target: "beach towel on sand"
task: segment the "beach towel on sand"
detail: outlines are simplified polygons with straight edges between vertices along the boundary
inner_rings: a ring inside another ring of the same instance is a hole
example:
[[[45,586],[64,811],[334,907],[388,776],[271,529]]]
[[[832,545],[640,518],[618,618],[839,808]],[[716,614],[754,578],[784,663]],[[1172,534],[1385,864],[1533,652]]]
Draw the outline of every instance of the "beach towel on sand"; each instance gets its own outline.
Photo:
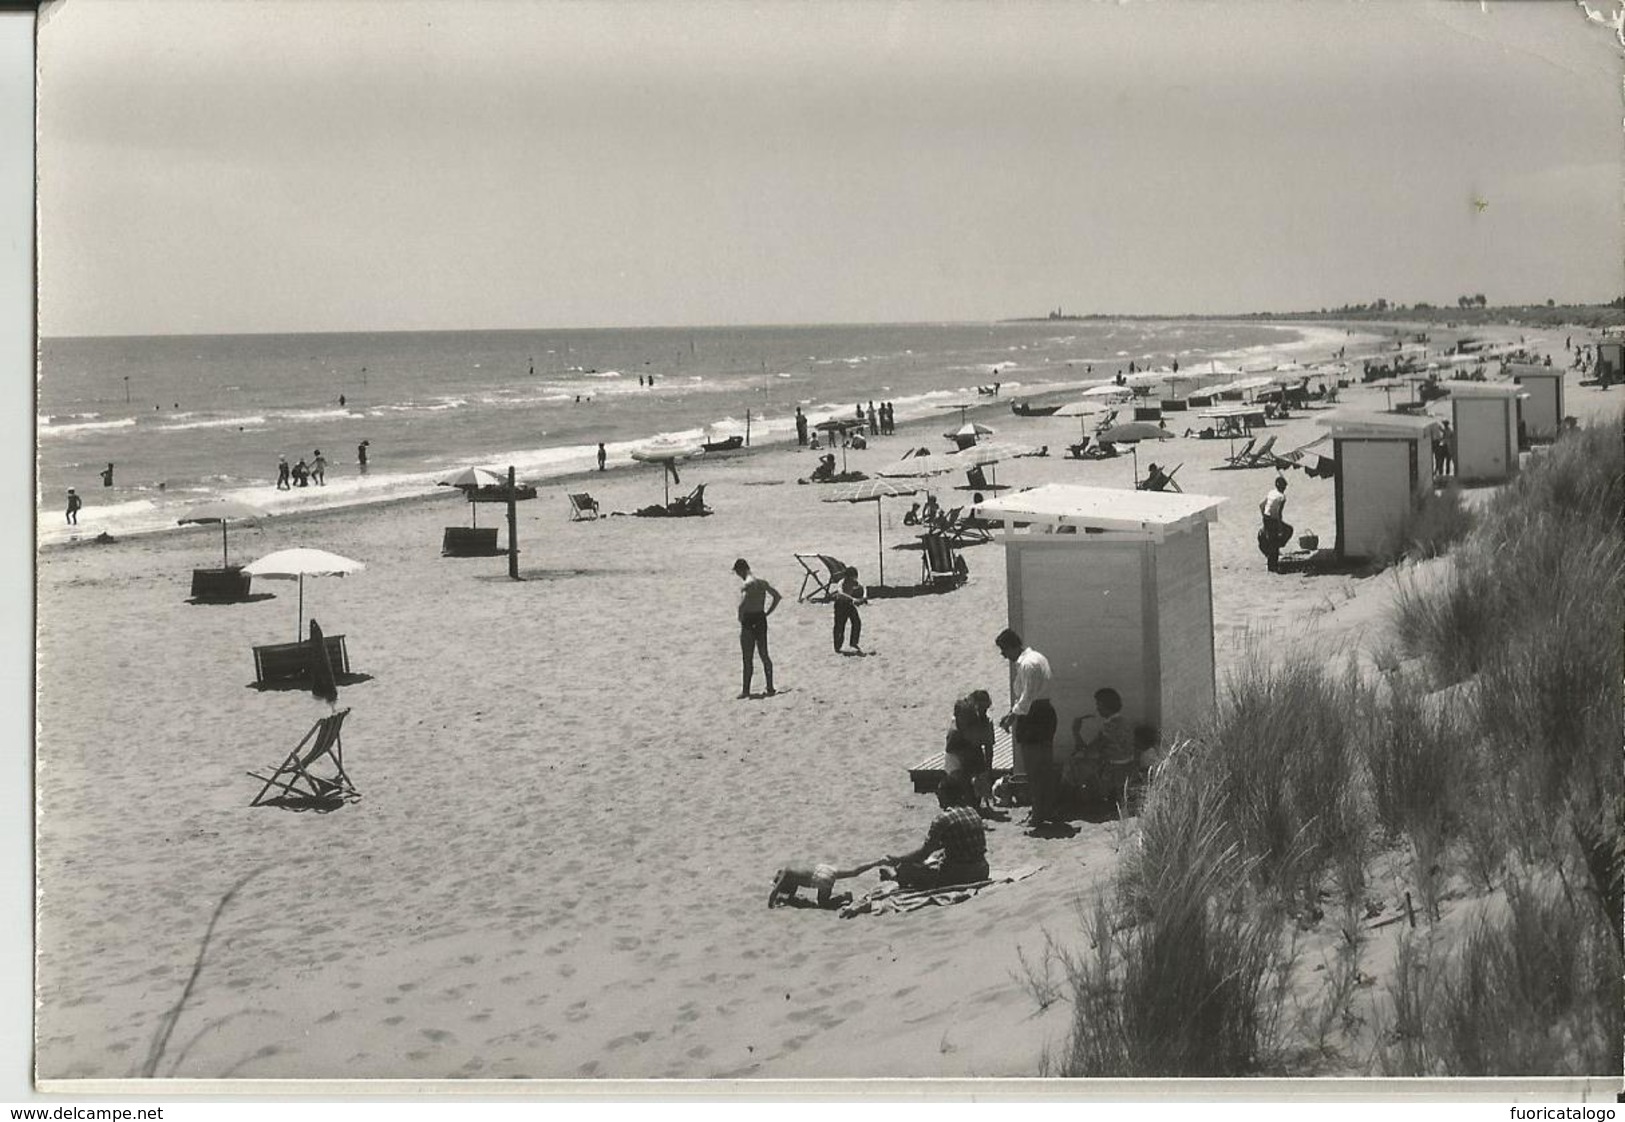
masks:
[[[988,879],[967,884],[925,889],[904,889],[895,882],[885,882],[839,910],[840,918],[851,918],[859,915],[909,912],[928,906],[945,906],[961,903],[993,887],[1026,879],[1042,869],[1044,865],[1029,865],[1006,871],[992,871]]]

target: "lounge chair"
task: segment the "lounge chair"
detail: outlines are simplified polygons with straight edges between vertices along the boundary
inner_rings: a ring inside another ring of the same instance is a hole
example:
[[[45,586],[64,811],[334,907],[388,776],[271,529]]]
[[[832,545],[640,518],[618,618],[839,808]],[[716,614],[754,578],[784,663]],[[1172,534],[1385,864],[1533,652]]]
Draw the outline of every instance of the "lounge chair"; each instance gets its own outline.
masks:
[[[991,489],[981,465],[973,465],[966,471],[967,488],[972,490],[983,491]]]
[[[700,484],[688,495],[672,501],[668,506],[668,514],[674,517],[697,516],[707,515],[713,512],[704,503],[705,484]]]
[[[795,557],[805,572],[797,598],[798,602],[828,602],[834,598],[835,590],[848,567],[843,561],[829,555],[810,553],[796,553]]]
[[[1095,430],[1097,434],[1116,425],[1119,414],[1119,410],[1113,409],[1097,424]]]
[[[1182,489],[1174,478],[1182,463],[1171,470],[1164,472],[1152,465],[1153,470],[1148,471],[1147,478],[1136,483],[1136,490],[1166,492],[1178,492],[1182,493]]]
[[[992,540],[985,521],[965,514],[963,507],[957,507],[950,510],[938,519],[933,531],[944,535],[952,545],[958,546],[988,542]]]
[[[600,515],[599,503],[588,493],[569,493],[568,497],[571,507],[570,521],[585,520],[596,520]]]
[[[1237,469],[1246,469],[1275,466],[1276,460],[1273,450],[1277,437],[1271,436],[1254,448],[1255,441],[1249,441],[1248,446],[1234,456],[1226,458],[1225,466]]]
[[[344,709],[318,720],[283,761],[268,774],[247,773],[264,784],[251,802],[251,806],[273,805],[298,810],[330,810],[361,797],[346,774],[343,763],[340,730],[350,709]],[[318,774],[311,769],[320,767],[325,774]]]
[[[921,584],[936,588],[952,588],[963,582],[968,576],[968,568],[955,551],[953,542],[948,536],[938,533],[929,533],[922,536],[922,569]]]

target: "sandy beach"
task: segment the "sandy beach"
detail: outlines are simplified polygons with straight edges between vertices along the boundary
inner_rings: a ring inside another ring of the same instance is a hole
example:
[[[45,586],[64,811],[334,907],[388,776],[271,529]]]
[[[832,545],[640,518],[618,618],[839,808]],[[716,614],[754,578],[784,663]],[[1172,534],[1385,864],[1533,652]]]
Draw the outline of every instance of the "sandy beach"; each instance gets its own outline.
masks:
[[[952,907],[844,920],[822,910],[764,908],[772,870],[789,859],[863,861],[919,844],[936,804],[912,791],[905,768],[941,745],[954,698],[982,686],[1003,706],[1009,675],[991,640],[1007,620],[1003,545],[966,548],[969,582],[951,593],[874,601],[863,612],[865,658],[832,652],[830,606],[796,602],[799,552],[833,553],[878,580],[875,505],[823,503],[827,488],[798,485],[818,456],[790,445],[683,465],[680,492],[703,482],[711,518],[570,520],[566,492],[588,488],[608,513],[661,501],[659,470],[641,465],[547,485],[519,510],[522,582],[507,580],[505,558],[442,558],[441,528],[469,522],[457,494],[373,509],[284,516],[230,530],[234,560],[309,545],[365,562],[355,577],[306,580],[304,614],[345,639],[359,682],[341,687],[346,762],[363,800],[328,815],[249,808],[252,770],[278,761],[328,708],[305,692],[255,690],[251,646],[295,638],[295,585],[256,581],[275,597],[227,606],[187,604],[190,569],[218,563],[218,528],[48,549],[39,556],[37,1072],[42,1079],[121,1079],[138,1073],[162,1016],[181,996],[215,903],[236,883],[251,877],[224,912],[157,1074],[185,1078],[1027,1077],[1067,1036],[1070,1004],[1039,1005],[1021,975],[1049,936],[1076,942],[1078,905],[1112,873],[1124,836],[1120,823],[1087,824],[1071,839],[1026,838],[1015,821],[997,824],[988,841],[994,870],[1042,864],[1039,874]],[[1396,577],[1270,575],[1256,548],[1257,506],[1275,472],[1219,470],[1229,442],[1176,438],[1137,456],[1178,470],[1185,491],[1226,498],[1210,534],[1219,681],[1254,642],[1267,651],[1309,644],[1336,660],[1377,647]],[[1049,446],[1050,456],[998,463],[997,482],[1019,489],[1053,481],[1130,488],[1133,461],[1065,459],[1078,419],[1013,417],[1003,400],[971,413],[1009,440]],[[779,696],[739,702],[734,558],[743,556],[786,597],[770,624]],[[1287,521],[1330,544],[1335,532],[1332,482],[1292,472]],[[902,498],[883,502],[886,584],[913,583],[920,569]],[[871,471],[915,445],[946,452],[945,423],[916,423],[847,456],[852,469]],[[1566,411],[1584,420],[1616,412],[1620,394],[1581,387],[1569,373]],[[1323,434],[1312,409],[1267,429],[1283,452]],[[962,470],[930,481],[944,508],[970,503]],[[1381,390],[1343,390],[1347,408],[1382,409]],[[1563,332],[1527,338],[1563,363]]]

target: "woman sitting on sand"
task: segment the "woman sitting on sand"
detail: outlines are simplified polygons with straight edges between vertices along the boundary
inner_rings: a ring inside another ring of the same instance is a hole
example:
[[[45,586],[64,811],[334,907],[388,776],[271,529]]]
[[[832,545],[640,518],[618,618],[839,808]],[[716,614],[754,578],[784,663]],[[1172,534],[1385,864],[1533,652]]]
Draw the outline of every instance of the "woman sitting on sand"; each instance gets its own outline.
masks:
[[[970,804],[974,797],[968,784],[959,776],[945,776],[936,790],[941,811],[932,822],[924,842],[915,850],[897,857],[886,857],[886,863],[894,868],[891,879],[906,888],[931,888],[979,882],[988,879],[989,869],[986,857],[986,834],[982,821]],[[939,865],[925,864],[926,857],[940,850],[943,854]]]

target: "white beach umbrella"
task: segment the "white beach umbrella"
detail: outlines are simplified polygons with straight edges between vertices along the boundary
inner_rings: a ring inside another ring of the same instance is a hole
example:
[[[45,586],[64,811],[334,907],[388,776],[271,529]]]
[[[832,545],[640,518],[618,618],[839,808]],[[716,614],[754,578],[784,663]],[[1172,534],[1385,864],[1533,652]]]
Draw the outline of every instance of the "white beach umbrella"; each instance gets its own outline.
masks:
[[[946,456],[915,456],[886,465],[876,470],[875,475],[887,478],[924,478],[944,473],[954,469]]]
[[[631,450],[630,457],[641,462],[658,463],[662,466],[665,503],[669,505],[669,485],[671,480],[677,477],[676,462],[697,456],[702,450],[694,444],[668,439],[660,439],[647,442]]]
[[[489,468],[473,466],[461,469],[446,477],[437,481],[437,485],[455,487],[467,494],[473,490],[506,485],[506,475]],[[470,502],[471,525],[477,526],[477,504]]]
[[[187,513],[177,520],[177,524],[205,524],[219,522],[222,534],[222,568],[228,567],[227,556],[227,526],[230,521],[249,522],[268,517],[268,513],[249,504],[233,500],[220,500],[204,503],[188,508]]]
[[[272,553],[245,566],[243,571],[253,576],[268,579],[298,580],[299,584],[298,612],[296,640],[303,634],[303,583],[306,576],[342,576],[361,571],[365,568],[364,564],[326,551],[310,548],[293,548]]]
[[[879,500],[884,497],[911,495],[921,489],[920,484],[897,483],[887,479],[869,479],[863,481],[842,485],[821,500],[825,502],[844,502],[853,503],[869,501],[875,502],[877,514],[877,543],[879,583],[884,586],[882,517]]]
[[[1130,400],[1133,396],[1132,391],[1125,386],[1121,386],[1114,384],[1097,386],[1083,392],[1082,396],[1086,398],[1095,398],[1120,403]]]

